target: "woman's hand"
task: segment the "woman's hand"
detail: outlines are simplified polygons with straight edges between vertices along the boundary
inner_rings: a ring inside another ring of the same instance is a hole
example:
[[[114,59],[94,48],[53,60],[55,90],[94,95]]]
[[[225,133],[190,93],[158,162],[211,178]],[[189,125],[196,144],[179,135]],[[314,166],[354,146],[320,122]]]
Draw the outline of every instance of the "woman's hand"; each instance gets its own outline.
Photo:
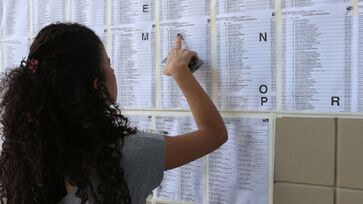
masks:
[[[172,76],[174,74],[179,71],[183,71],[188,70],[188,65],[190,61],[193,57],[197,57],[197,53],[187,49],[183,49],[182,47],[183,43],[183,39],[181,35],[179,33],[176,39],[175,44],[175,45],[169,52],[167,59],[166,65],[163,71],[164,74],[168,76]]]

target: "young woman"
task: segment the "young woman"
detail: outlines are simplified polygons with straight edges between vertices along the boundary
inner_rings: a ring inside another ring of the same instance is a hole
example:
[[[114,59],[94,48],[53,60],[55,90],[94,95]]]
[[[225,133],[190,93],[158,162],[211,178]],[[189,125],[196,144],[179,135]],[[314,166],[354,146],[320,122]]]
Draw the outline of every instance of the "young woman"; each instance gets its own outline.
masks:
[[[15,204],[86,203],[84,202],[112,204],[131,203],[135,204],[144,203],[148,194],[161,183],[163,171],[184,165],[209,153],[221,146],[227,139],[227,132],[222,118],[214,105],[187,67],[189,60],[197,54],[182,48],[182,38],[177,36],[175,46],[170,52],[164,74],[173,77],[183,92],[191,108],[198,130],[186,134],[173,137],[144,132],[129,126],[128,119],[122,115],[115,103],[117,96],[117,89],[115,76],[103,44],[94,32],[83,25],[66,23],[55,23],[47,26],[40,31],[31,46],[27,60],[23,60],[20,66],[7,72],[2,78],[0,90],[2,100],[0,104],[3,143],[0,159],[0,203]]]

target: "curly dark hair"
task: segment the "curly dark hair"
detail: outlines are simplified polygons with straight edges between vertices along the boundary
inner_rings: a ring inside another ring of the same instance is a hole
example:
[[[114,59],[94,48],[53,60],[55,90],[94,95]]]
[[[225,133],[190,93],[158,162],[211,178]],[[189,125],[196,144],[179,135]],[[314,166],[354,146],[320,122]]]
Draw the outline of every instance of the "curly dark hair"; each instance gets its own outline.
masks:
[[[105,76],[102,66],[102,53],[103,45],[101,40],[91,29],[76,23],[54,23],[43,28],[36,37],[30,48],[28,59],[35,59],[39,62],[35,73],[31,72],[28,66],[21,66],[7,71],[2,77],[0,85],[0,96],[2,100],[0,104],[2,132],[2,151],[0,157],[0,203],[15,204],[42,204],[57,203],[61,197],[58,193],[62,188],[65,192],[64,179],[69,178],[71,184],[77,186],[76,196],[82,199],[82,204],[88,201],[111,204],[131,203],[131,197],[124,176],[124,169],[120,166],[121,152],[125,137],[135,134],[138,129],[130,127],[128,119],[122,115],[117,105],[112,104],[112,100],[105,84]],[[96,172],[97,178],[102,182],[95,187],[91,180],[92,172]],[[95,89],[95,79],[99,79]]]

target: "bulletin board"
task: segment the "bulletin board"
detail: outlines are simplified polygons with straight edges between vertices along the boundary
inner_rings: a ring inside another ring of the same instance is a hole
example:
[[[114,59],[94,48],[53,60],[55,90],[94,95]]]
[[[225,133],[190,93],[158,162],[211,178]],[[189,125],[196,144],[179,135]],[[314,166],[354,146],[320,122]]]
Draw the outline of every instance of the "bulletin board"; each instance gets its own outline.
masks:
[[[170,0],[1,0],[0,67],[2,71],[18,66],[22,58],[28,55],[29,46],[40,29],[50,23],[58,21],[75,22],[85,24],[95,31],[105,45],[117,78],[119,91],[117,103],[135,126],[173,136],[196,130],[196,126],[184,96],[173,79],[162,74],[161,61],[173,46],[177,32],[182,34],[189,48],[197,52],[205,64],[193,74],[222,113],[229,135],[229,140],[222,147],[210,154],[182,167],[165,172],[163,181],[148,199],[151,203],[163,203],[268,204],[272,203],[274,143],[275,125],[276,118],[284,116],[322,116],[329,117],[352,116],[363,117],[363,0],[355,0]]]

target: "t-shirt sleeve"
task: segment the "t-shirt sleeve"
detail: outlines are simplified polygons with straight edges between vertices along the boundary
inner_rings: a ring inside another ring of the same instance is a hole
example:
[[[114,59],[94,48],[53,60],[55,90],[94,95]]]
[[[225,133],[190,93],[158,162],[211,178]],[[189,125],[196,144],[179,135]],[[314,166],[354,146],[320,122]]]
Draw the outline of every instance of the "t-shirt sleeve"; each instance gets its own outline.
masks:
[[[163,178],[163,173],[165,169],[165,139],[163,135],[155,133],[150,133],[142,131],[138,131],[137,134],[129,136],[125,141],[123,148],[123,158],[121,164],[125,171],[125,178],[128,184],[128,187],[134,204],[145,203],[145,199],[152,191],[154,189],[159,186]]]

